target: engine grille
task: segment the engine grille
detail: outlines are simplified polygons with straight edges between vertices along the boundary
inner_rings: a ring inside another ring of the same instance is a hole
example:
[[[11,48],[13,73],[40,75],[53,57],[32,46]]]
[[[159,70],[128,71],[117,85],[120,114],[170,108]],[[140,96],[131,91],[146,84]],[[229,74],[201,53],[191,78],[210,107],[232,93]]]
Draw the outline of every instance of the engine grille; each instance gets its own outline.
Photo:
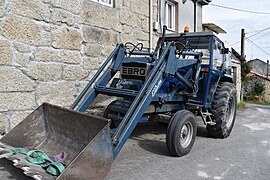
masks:
[[[123,79],[133,79],[145,81],[149,72],[150,68],[148,67],[150,67],[148,63],[141,63],[123,62],[122,64],[121,71],[121,75]]]

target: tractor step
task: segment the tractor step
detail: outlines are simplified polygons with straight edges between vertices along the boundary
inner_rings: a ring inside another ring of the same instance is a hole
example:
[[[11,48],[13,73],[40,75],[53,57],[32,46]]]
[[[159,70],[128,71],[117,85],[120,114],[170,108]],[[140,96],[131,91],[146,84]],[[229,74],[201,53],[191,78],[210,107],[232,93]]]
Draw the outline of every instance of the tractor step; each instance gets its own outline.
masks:
[[[212,126],[217,124],[214,122],[207,122],[206,121],[207,125],[211,125]]]
[[[211,117],[212,113],[208,112],[208,110],[205,112],[199,111],[199,113],[205,125],[212,125],[210,126],[215,125],[216,125],[216,122],[213,122]]]

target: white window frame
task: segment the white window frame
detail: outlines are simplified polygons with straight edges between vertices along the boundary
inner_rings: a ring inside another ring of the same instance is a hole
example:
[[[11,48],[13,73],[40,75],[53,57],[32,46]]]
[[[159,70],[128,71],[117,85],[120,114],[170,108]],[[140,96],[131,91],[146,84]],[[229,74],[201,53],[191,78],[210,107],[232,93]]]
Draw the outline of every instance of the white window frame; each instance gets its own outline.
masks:
[[[164,8],[165,12],[165,24],[169,30],[175,31],[176,29],[176,4],[170,1],[166,0],[165,0],[165,4]],[[171,23],[172,27],[169,27],[169,7],[170,5],[172,9],[171,10],[171,18],[172,16]]]
[[[110,3],[102,2],[102,0],[90,0],[101,4],[112,7],[114,6],[114,1],[116,0],[111,0],[111,2]]]

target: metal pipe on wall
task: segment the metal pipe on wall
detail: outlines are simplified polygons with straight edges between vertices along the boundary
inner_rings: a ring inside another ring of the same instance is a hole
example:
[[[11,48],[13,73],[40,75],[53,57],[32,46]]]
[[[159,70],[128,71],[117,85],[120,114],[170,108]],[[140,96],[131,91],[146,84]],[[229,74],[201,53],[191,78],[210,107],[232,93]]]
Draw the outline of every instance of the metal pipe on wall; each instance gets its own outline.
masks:
[[[192,0],[194,4],[194,32],[196,32],[197,22],[197,0]]]
[[[150,20],[149,21],[149,46],[150,50],[152,50],[153,44],[153,0],[150,0],[150,1],[149,5],[150,3],[149,11],[150,9],[149,16]]]

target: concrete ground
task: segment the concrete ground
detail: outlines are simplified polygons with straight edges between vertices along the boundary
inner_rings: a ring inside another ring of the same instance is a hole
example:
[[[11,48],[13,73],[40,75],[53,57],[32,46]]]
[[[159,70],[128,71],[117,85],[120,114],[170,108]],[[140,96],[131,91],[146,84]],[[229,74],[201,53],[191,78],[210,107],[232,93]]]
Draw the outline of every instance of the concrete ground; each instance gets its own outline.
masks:
[[[158,124],[148,126],[144,125],[138,127],[133,135],[129,140],[115,160],[111,171],[107,177],[108,180],[119,179],[139,180],[166,179],[174,180],[214,179],[219,180],[223,179],[230,180],[238,179],[245,180],[270,180],[270,107],[247,104],[245,109],[238,111],[234,128],[230,136],[226,139],[214,139],[208,136],[203,125],[200,121],[197,136],[193,148],[189,154],[180,158],[170,157],[166,147],[165,141],[166,127]]]
[[[234,128],[230,136],[226,139],[214,139],[208,136],[202,123],[198,120],[198,131],[195,143],[190,153],[184,157],[178,158],[170,156],[167,150],[165,140],[166,126],[158,124],[146,125],[142,125],[138,126],[132,136],[125,145],[113,164],[111,172],[107,176],[106,180],[123,179],[135,180],[170,179],[170,180],[177,179],[186,180],[201,179],[232,180],[236,179],[247,180],[266,180],[270,179],[270,107],[247,104],[245,109],[238,111]],[[10,179],[16,179],[23,180],[21,173],[13,170],[12,164],[8,164],[3,158],[0,162],[0,180]]]

